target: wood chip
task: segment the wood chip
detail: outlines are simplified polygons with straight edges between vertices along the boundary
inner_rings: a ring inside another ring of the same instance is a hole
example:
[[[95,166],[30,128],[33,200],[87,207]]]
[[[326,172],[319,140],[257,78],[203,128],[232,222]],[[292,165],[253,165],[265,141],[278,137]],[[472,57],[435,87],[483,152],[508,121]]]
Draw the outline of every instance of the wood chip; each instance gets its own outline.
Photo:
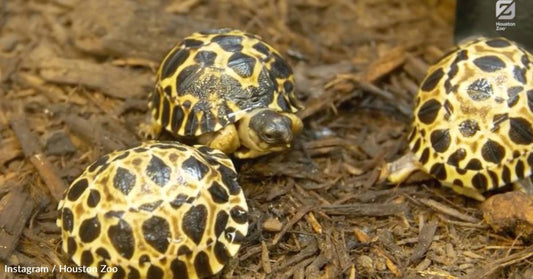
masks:
[[[353,231],[358,241],[362,242],[363,243],[370,243],[371,241],[371,239],[369,235],[363,231],[356,227],[356,228],[353,229]]]
[[[443,215],[438,215],[438,218],[444,222],[451,224],[460,226],[465,227],[481,229],[486,229],[490,227],[488,224],[484,223],[475,223],[459,221],[452,220]]]
[[[17,116],[13,116],[10,121],[10,125],[16,136],[23,151],[24,155],[28,158],[35,154],[40,153],[41,151],[40,143],[37,137],[33,135],[30,129],[29,124],[26,120],[24,116],[19,115]]]
[[[329,138],[324,138],[304,143],[304,147],[307,149],[314,149],[326,147],[347,146],[353,144],[345,139],[335,137],[331,137]]]
[[[355,279],[357,274],[356,269],[354,264],[353,263],[350,267],[349,273],[348,275],[348,279]]]
[[[288,270],[282,274],[274,278],[279,279],[287,279],[291,278],[292,275],[298,271],[303,269],[307,266],[312,262],[314,261],[314,258],[307,258],[294,265]]]
[[[422,276],[422,278],[429,278],[448,279],[456,279],[460,278],[464,279],[464,277],[458,277],[454,276],[443,270],[425,270],[416,272]],[[461,270],[462,269],[460,265],[459,270]]]
[[[77,151],[75,147],[68,136],[64,131],[55,131],[48,134],[46,138],[45,149],[46,154],[51,155],[64,155],[71,154]]]
[[[268,247],[264,241],[261,241],[261,262],[263,270],[266,274],[270,274],[272,272],[272,268],[270,262]]]
[[[51,193],[53,198],[57,201],[61,200],[66,189],[67,189],[67,185],[65,183],[60,177],[57,170],[43,154],[36,154],[32,156],[31,155],[30,160],[36,169]]]
[[[362,80],[370,83],[374,82],[379,79],[388,74],[392,71],[396,69],[404,63],[405,59],[406,50],[405,46],[397,46],[370,64],[362,76]]]
[[[80,50],[101,56],[108,56],[149,59],[155,61],[160,61],[166,52],[182,38],[200,30],[204,30],[221,26],[214,23],[213,17],[206,18],[177,15],[166,13],[162,4],[150,4],[131,1],[83,1],[75,4],[68,18],[72,23],[71,34],[74,43]],[[134,81],[128,77],[127,81]]]
[[[18,157],[22,157],[23,153],[19,144],[16,139],[12,138],[8,139],[10,140],[4,140],[0,142],[0,165],[4,165],[5,163],[14,159]]]
[[[364,203],[368,203],[376,200],[382,197],[392,197],[403,194],[407,195],[411,195],[419,191],[419,187],[415,186],[404,186],[382,190],[372,190],[370,189],[360,193],[356,193],[348,195],[344,198],[334,202],[334,204],[340,204],[352,199],[360,201]]]
[[[306,215],[306,219],[311,226],[314,232],[315,232],[318,234],[322,234],[323,230],[322,231],[322,227],[312,212],[310,212]]]
[[[318,278],[321,270],[325,270],[329,266],[336,265],[334,266],[339,266],[339,262],[337,261],[337,257],[334,257],[335,253],[335,247],[333,243],[333,235],[331,230],[328,230],[324,235],[324,237],[318,240],[318,246],[320,253],[310,265],[305,268],[305,272],[306,278]],[[331,268],[328,272],[332,272]]]
[[[349,204],[337,205],[325,205],[321,206],[322,210],[331,215],[340,215],[363,216],[382,216],[397,215],[401,215],[405,213],[407,209],[407,204],[392,204],[388,203],[384,204],[372,204],[354,203]]]
[[[182,1],[174,2],[168,5],[164,8],[165,12],[171,13],[182,14],[187,13],[195,6],[199,3],[199,0],[184,0]]]
[[[349,174],[354,175],[360,175],[364,173],[364,170],[360,168],[358,168],[347,163],[343,163],[342,165],[343,167]]]
[[[398,268],[398,267],[380,248],[376,248],[375,250],[378,255],[385,259],[385,263],[388,269],[393,273],[395,277],[402,277],[403,275],[402,271]]]
[[[24,117],[19,115],[14,117],[11,121],[10,124],[18,139],[25,155],[27,157],[37,170],[40,176],[56,201],[61,200],[64,191],[66,190],[67,186],[60,177],[56,169],[42,153],[38,138],[30,129],[27,122]]]
[[[456,218],[465,221],[473,223],[477,223],[481,222],[477,218],[464,214],[460,212],[455,209],[431,199],[420,198],[418,201],[425,205],[430,207],[437,211]]]
[[[336,260],[332,263],[340,268],[339,273],[346,270],[353,263],[350,256],[350,252],[346,244],[346,239],[344,231],[339,231],[331,230],[332,238],[332,243],[333,247],[329,249],[333,249],[332,253],[336,256],[332,259]]]
[[[430,259],[424,258],[415,268],[415,270],[419,271],[423,271],[427,269],[431,264],[432,263]]]
[[[298,116],[302,119],[308,118],[310,116],[322,110],[332,103],[331,102],[326,100],[331,100],[335,97],[335,93],[330,91],[326,91],[319,97],[311,98],[305,102],[305,108],[297,113]]]
[[[386,229],[380,229],[378,232],[378,237],[379,241],[390,254],[395,255],[402,255],[404,252],[400,246],[398,246],[398,245],[394,239],[394,237],[390,230]]]
[[[40,75],[47,81],[56,83],[86,86],[88,88],[100,91],[106,95],[122,99],[146,96],[153,86],[152,75],[148,73],[142,73],[129,69],[116,67],[110,64],[90,62],[86,60],[76,59],[54,58],[41,60],[37,66],[40,70]]]
[[[267,177],[274,176],[283,176],[291,178],[297,178],[308,179],[320,183],[327,182],[323,175],[321,175],[313,169],[311,165],[305,164],[300,164],[294,163],[289,167],[283,162],[273,162],[265,163],[255,162],[257,163],[250,167],[249,172],[252,172],[255,176],[259,176],[258,175]]]
[[[91,121],[80,117],[74,114],[70,114],[64,117],[64,121],[70,131],[79,136],[83,139],[95,145],[100,145],[104,147],[104,150],[108,152],[120,149],[124,147],[123,143],[118,142],[111,132],[105,130],[99,125],[92,125],[95,124]]]
[[[406,62],[404,66],[404,70],[416,79],[419,84],[420,84],[426,75],[429,67],[430,66],[421,59],[420,58],[413,55],[407,55],[406,58]]]
[[[296,263],[303,261],[303,260],[308,258],[315,254],[319,251],[317,242],[315,241],[311,241],[301,251],[277,267],[277,269],[281,269],[292,266]],[[311,258],[312,261],[315,258]]]
[[[483,259],[486,258],[482,256],[475,253],[471,251],[463,251],[462,254],[467,257],[469,258],[478,259]]]
[[[433,220],[428,223],[425,223],[420,232],[417,245],[414,247],[413,252],[409,258],[409,261],[413,263],[418,263],[424,256],[428,250],[432,242],[438,225],[437,221]]]
[[[320,270],[325,269],[324,266],[325,265],[331,261],[331,249],[334,247],[327,247],[330,249],[321,249],[321,253],[316,257],[315,257],[314,261],[305,268],[305,278],[318,278],[320,273]],[[329,278],[331,277],[327,277],[325,278]]]
[[[529,258],[533,256],[533,245],[525,249],[515,253],[492,261],[486,264],[483,268],[477,269],[463,277],[465,279],[488,278],[493,274],[502,268]]]
[[[151,69],[155,72],[158,66],[158,63],[148,59],[138,58],[126,58],[122,59],[117,59],[112,61],[112,65],[125,67],[123,66],[139,66],[146,67]]]
[[[9,191],[4,188],[7,188],[6,183],[6,182],[14,179],[18,177],[20,174],[15,172],[11,172],[4,175],[0,175],[0,196],[2,195],[4,191],[7,192]]]
[[[269,232],[280,232],[282,228],[283,224],[277,219],[272,217],[270,217],[263,222],[262,227],[263,230]]]
[[[29,193],[23,190],[23,186],[13,188],[5,197],[0,200],[0,261],[6,262],[18,244],[18,241],[25,226],[32,213],[34,206],[35,206],[33,201],[30,197]]]
[[[296,212],[296,213],[287,223],[279,233],[274,237],[272,241],[272,245],[276,245],[289,229],[312,209],[312,207],[310,206],[305,206],[301,208]]]
[[[256,255],[261,253],[261,249],[262,249],[261,245],[256,245],[254,246],[248,247],[244,252],[239,258],[239,261],[243,261],[247,260],[252,257]],[[270,245],[269,246],[270,248]]]
[[[364,90],[365,92],[369,92],[384,99],[389,101],[390,102],[394,102],[395,108],[396,108],[405,116],[409,116],[412,112],[412,108],[407,104],[395,97],[392,93],[385,90],[371,83],[369,83],[365,81],[360,81],[358,84],[360,88]]]

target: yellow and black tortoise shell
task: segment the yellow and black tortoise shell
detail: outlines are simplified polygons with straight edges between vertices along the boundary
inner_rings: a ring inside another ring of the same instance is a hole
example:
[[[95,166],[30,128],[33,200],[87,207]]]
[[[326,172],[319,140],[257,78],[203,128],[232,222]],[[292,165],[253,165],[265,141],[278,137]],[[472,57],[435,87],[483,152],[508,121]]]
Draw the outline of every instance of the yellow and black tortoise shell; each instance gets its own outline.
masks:
[[[294,79],[292,69],[276,50],[255,35],[232,29],[216,29],[192,34],[170,51],[161,64],[158,71],[155,91],[151,95],[149,104],[153,118],[164,128],[179,136],[196,136],[209,132],[216,131],[239,120],[243,115],[256,108],[270,108],[276,111],[295,112],[302,107],[294,94]]]
[[[248,226],[246,201],[242,190],[237,182],[237,175],[230,159],[220,151],[203,146],[190,147],[176,142],[146,142],[139,146],[105,155],[87,168],[71,185],[59,205],[60,216],[57,223],[62,232],[63,248],[72,258],[75,263],[86,267],[91,275],[107,278],[202,278],[218,272],[229,259],[236,254],[247,232]],[[117,271],[101,274],[96,272],[102,264]]]
[[[419,159],[426,171],[445,184],[473,188],[480,193],[497,188],[521,178],[531,175],[533,163],[533,59],[529,53],[512,42],[503,38],[481,38],[458,47],[456,51],[451,52],[429,69],[428,73],[419,90],[414,116],[413,128],[409,138],[410,147]]]

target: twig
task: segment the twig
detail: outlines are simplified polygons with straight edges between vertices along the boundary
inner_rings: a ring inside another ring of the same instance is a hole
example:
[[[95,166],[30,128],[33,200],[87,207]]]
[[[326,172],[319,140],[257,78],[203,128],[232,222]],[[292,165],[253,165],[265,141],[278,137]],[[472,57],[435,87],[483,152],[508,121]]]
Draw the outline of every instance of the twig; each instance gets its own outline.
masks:
[[[316,241],[311,241],[310,243],[297,254],[291,257],[291,258],[284,262],[279,266],[275,268],[275,270],[279,270],[295,264],[303,260],[308,258],[317,253],[318,249],[318,245]],[[315,260],[314,256],[312,259]]]
[[[489,263],[484,267],[473,272],[467,275],[464,279],[468,279],[487,278],[491,275],[497,271],[502,268],[521,261],[533,256],[533,244],[527,248],[523,250],[500,259],[493,261]]]
[[[308,213],[312,208],[311,206],[305,206],[298,211],[287,223],[280,232],[276,235],[272,241],[272,245],[276,245],[289,229]]]
[[[430,199],[420,198],[418,201],[427,206],[432,208],[437,211],[456,218],[465,221],[472,223],[478,223],[481,221],[476,218],[467,215],[460,212],[455,209],[454,209],[436,201]]]
[[[324,205],[320,207],[328,214],[333,215],[340,215],[363,216],[381,216],[400,215],[406,212],[407,208],[407,204],[373,204],[351,203],[353,204],[333,205]]]
[[[476,223],[457,221],[449,219],[442,215],[438,215],[439,220],[440,219],[444,222],[455,225],[460,226],[472,228],[483,229],[487,229],[491,227],[485,223]]]
[[[47,186],[50,191],[53,198],[57,201],[61,200],[64,192],[67,187],[63,180],[59,176],[55,168],[46,157],[42,154],[36,154],[30,157],[31,162],[37,170],[44,182]]]
[[[289,270],[280,275],[274,278],[279,279],[284,279],[291,278],[292,275],[297,271],[307,266],[312,262],[314,261],[314,258],[309,258],[302,261],[297,264],[293,265]]]

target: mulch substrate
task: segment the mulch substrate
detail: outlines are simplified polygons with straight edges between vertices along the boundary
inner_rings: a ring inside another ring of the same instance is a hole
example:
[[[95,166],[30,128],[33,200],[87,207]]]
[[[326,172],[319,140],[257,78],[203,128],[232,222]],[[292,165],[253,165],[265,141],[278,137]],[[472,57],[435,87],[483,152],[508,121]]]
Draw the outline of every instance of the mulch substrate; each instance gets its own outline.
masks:
[[[107,152],[136,144],[142,140],[138,135],[138,126],[146,118],[148,93],[152,88],[158,63],[171,47],[192,32],[209,28],[234,27],[258,34],[283,53],[295,71],[297,93],[307,108],[299,113],[305,124],[304,132],[296,138],[293,150],[250,160],[235,161],[250,209],[250,230],[238,256],[215,278],[533,278],[531,263],[533,248],[519,238],[494,232],[483,220],[479,203],[442,188],[433,180],[396,186],[378,180],[383,164],[399,157],[407,151],[406,139],[414,97],[428,67],[453,46],[454,0],[349,0],[161,1],[8,0],[0,3],[0,278],[88,278],[81,274],[62,273],[6,274],[3,265],[35,267],[71,264],[61,250],[59,229],[55,226],[57,202],[70,182],[90,163]]]

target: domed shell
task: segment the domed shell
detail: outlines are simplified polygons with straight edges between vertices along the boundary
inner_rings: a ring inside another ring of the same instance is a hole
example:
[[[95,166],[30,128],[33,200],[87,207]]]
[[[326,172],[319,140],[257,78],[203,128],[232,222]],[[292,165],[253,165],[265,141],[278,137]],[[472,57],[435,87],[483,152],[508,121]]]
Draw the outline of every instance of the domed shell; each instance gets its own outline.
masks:
[[[481,38],[460,46],[429,69],[428,74],[420,86],[414,112],[414,123],[409,139],[411,149],[419,159],[425,170],[448,186],[470,188],[481,193],[501,186],[530,175],[533,164],[533,127],[533,60],[531,55],[511,41],[501,38]]]
[[[148,142],[139,146],[105,155],[87,168],[70,186],[59,206],[60,215],[57,223],[62,232],[63,248],[77,265],[84,266],[90,275],[108,278],[169,278],[202,278],[218,272],[230,258],[236,254],[248,229],[247,206],[243,192],[237,182],[237,176],[232,163],[222,152],[202,146],[191,147],[173,142]],[[111,272],[100,274],[100,265],[106,265]]]
[[[276,50],[255,35],[232,29],[216,29],[191,34],[169,52],[158,69],[155,92],[151,93],[150,106],[153,118],[164,128],[180,136],[197,136],[209,132],[213,132],[237,121],[248,112],[256,108],[270,108],[276,111],[295,112],[302,107],[294,94],[294,79],[292,69]]]

